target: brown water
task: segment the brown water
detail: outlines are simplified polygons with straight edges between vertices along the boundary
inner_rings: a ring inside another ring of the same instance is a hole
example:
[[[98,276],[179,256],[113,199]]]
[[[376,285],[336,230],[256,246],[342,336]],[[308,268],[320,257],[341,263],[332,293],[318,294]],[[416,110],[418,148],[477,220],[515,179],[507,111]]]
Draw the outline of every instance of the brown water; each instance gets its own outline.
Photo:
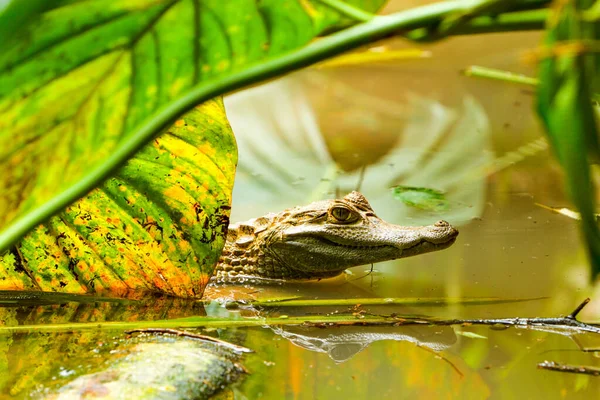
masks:
[[[348,284],[348,297],[358,288],[377,297],[452,297],[547,298],[524,303],[480,306],[413,307],[405,312],[452,318],[470,318],[556,316],[569,313],[588,295],[593,299],[579,317],[592,322],[600,320],[600,292],[588,285],[589,273],[576,222],[535,205],[567,206],[560,169],[548,150],[534,112],[531,88],[465,77],[459,71],[473,64],[535,75],[535,69],[521,61],[524,52],[537,46],[539,34],[516,34],[459,38],[430,47],[432,59],[405,61],[384,65],[327,69],[295,75],[283,82],[229,99],[229,114],[240,145],[240,171],[234,192],[234,221],[360,188],[381,217],[393,223],[424,224],[443,218],[458,226],[461,233],[455,245],[442,252],[376,265],[376,273]],[[336,398],[344,399],[389,398],[596,398],[600,388],[599,378],[537,370],[536,365],[544,360],[599,366],[598,353],[580,351],[579,345],[598,348],[599,339],[513,329],[497,332],[487,327],[456,327],[456,340],[440,353],[446,361],[408,341],[378,340],[343,363],[337,363],[327,353],[306,350],[265,330],[248,331],[248,337],[261,337],[253,348],[268,357],[269,366],[249,377],[239,390],[249,398]],[[393,198],[388,188],[396,183],[445,190],[451,209],[436,213],[411,209]],[[349,280],[362,276],[370,267],[358,267]],[[341,171],[333,174],[327,165],[334,160]],[[384,43],[393,49],[406,47],[398,41]],[[327,286],[323,283],[320,298],[329,296]],[[250,115],[272,116],[252,121]],[[290,293],[302,295],[305,288]]]
[[[327,282],[248,289],[256,296],[300,296],[305,298],[360,297],[460,298],[493,297],[504,299],[546,297],[526,302],[489,305],[362,308],[367,312],[429,315],[446,318],[549,317],[570,313],[586,296],[593,299],[580,315],[580,320],[600,321],[600,292],[588,284],[588,270],[576,222],[535,205],[567,206],[560,171],[545,145],[532,108],[533,97],[529,88],[465,77],[459,71],[474,64],[532,74],[536,71],[521,62],[522,52],[535,47],[540,37],[536,33],[459,38],[429,47],[433,58],[372,65],[308,71],[228,99],[228,110],[240,147],[240,165],[234,193],[233,220],[241,220],[359,188],[382,218],[397,224],[425,224],[443,218],[459,227],[460,235],[454,246],[441,252],[375,265],[375,272],[361,278],[371,266],[354,268],[351,275]],[[597,352],[581,352],[580,347],[600,347],[600,338],[511,328],[469,327],[377,330],[338,328],[331,330],[300,328],[281,330],[262,327],[212,330],[205,332],[255,349],[245,363],[251,373],[235,390],[235,398],[294,399],[446,398],[453,399],[598,398],[600,377],[542,371],[535,366],[545,360],[578,365],[600,366]],[[100,340],[94,332],[82,335],[64,334],[14,335],[0,339],[0,370],[10,371],[0,377],[0,391],[4,397],[23,397],[34,379],[59,374],[61,360]],[[197,303],[155,303],[137,312],[135,316],[118,308],[63,306],[10,309],[0,324],[109,320],[151,320],[203,314],[237,317],[239,313],[212,303],[205,312]],[[414,210],[391,196],[390,186],[397,184],[435,188],[445,192],[450,207],[443,211]],[[273,316],[317,314],[334,311],[317,308],[271,310]],[[393,49],[407,46],[396,40],[385,44]],[[395,2],[390,9],[403,8],[404,2]]]

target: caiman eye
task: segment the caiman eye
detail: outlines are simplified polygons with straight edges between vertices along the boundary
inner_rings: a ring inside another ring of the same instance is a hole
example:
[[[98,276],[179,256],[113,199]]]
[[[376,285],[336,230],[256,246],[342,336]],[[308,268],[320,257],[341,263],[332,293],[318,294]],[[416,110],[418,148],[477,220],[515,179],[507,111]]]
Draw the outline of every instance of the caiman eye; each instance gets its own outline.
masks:
[[[354,214],[351,211],[344,207],[335,207],[331,209],[331,214],[337,221],[342,222],[350,222],[356,219]]]

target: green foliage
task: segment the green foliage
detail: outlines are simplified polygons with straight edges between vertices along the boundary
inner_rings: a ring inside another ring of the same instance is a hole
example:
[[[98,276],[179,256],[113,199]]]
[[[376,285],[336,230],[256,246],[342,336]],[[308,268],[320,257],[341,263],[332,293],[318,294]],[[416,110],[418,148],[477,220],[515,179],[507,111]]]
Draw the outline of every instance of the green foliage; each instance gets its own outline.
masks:
[[[80,293],[100,292],[123,296],[145,292],[158,292],[185,297],[201,296],[221,252],[228,223],[237,154],[235,142],[220,101],[210,101],[186,114],[165,133],[146,146],[110,179],[43,225],[39,226],[0,260],[0,290],[35,290]]]
[[[347,25],[351,21],[326,5],[296,0],[245,1],[145,0],[54,1],[33,23],[25,24],[18,34],[3,40],[3,50],[0,54],[0,181],[0,225],[6,229],[0,237],[0,250],[5,250],[23,234],[98,184],[144,144],[195,104],[183,100],[192,88],[205,88],[208,92],[216,84],[255,64],[302,46],[324,31]],[[384,0],[354,0],[354,5],[375,11]],[[222,93],[228,89],[225,84],[218,92],[204,98],[196,96],[196,103]],[[7,14],[1,14],[0,22],[7,22]],[[29,7],[23,1],[13,7]]]
[[[401,201],[408,206],[428,211],[432,211],[437,212],[449,210],[449,204],[445,197],[443,192],[434,189],[428,188],[404,186],[397,186],[393,188],[393,194],[395,198]]]
[[[594,278],[600,273],[600,231],[594,217],[596,201],[589,163],[600,161],[600,147],[592,100],[593,93],[600,89],[600,53],[592,51],[591,44],[600,39],[600,25],[595,21],[582,18],[585,10],[595,2],[591,0],[560,2],[549,17],[545,45],[541,51],[540,70],[540,82],[538,90],[538,111],[545,126],[556,155],[566,174],[568,192],[581,215],[583,232],[587,243]]]

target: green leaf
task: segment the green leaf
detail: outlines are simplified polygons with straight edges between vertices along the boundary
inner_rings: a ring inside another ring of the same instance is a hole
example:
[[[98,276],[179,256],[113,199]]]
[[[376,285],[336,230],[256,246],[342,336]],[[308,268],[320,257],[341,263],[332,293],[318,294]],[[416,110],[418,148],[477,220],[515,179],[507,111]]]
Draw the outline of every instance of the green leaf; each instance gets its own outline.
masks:
[[[211,276],[223,246],[228,223],[237,154],[233,136],[220,101],[210,101],[186,114],[165,133],[146,146],[110,179],[43,225],[39,226],[0,260],[0,290],[34,290],[85,293],[99,292],[122,296],[150,292],[159,292],[182,297],[200,297]]]
[[[449,203],[446,199],[443,192],[430,188],[403,186],[397,186],[393,188],[393,194],[395,198],[401,201],[408,206],[424,210],[437,212],[446,211],[450,208]]]
[[[586,0],[579,2],[566,2],[557,6],[549,19],[544,56],[540,63],[540,83],[538,87],[538,111],[544,123],[555,153],[565,172],[568,193],[581,215],[582,227],[591,261],[592,276],[596,277],[600,272],[600,231],[596,223],[595,212],[595,191],[588,163],[600,161],[600,147],[598,140],[597,124],[591,100],[593,90],[597,90],[600,83],[600,56],[591,51],[585,44],[600,39],[600,26],[596,23],[582,20],[582,11],[592,5],[593,1]]]
[[[188,108],[190,99],[185,97],[192,88],[205,87],[208,94],[211,88],[250,66],[303,46],[325,30],[334,30],[352,21],[322,3],[297,0],[234,1],[204,0],[76,0],[57,3],[9,40],[5,50],[0,53],[0,181],[0,226],[7,228],[0,236],[0,251],[5,249],[27,231],[100,182],[151,137],[172,123],[174,116]],[[354,0],[351,4],[366,10],[376,10],[384,0]],[[221,83],[217,94],[233,88]],[[162,114],[162,119],[152,118]]]

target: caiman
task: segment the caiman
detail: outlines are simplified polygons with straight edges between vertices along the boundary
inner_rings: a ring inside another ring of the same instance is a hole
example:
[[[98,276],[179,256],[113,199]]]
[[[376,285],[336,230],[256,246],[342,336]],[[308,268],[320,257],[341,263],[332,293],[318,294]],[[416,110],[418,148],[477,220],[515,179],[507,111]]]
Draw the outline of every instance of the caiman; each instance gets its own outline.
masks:
[[[393,225],[377,217],[366,198],[356,190],[343,198],[315,202],[305,206],[288,209],[276,214],[272,213],[259,218],[230,225],[225,246],[218,263],[215,278],[217,282],[231,281],[243,276],[258,278],[286,280],[330,278],[340,274],[347,268],[417,255],[447,248],[455,242],[458,231],[443,219],[432,225],[418,227]]]

